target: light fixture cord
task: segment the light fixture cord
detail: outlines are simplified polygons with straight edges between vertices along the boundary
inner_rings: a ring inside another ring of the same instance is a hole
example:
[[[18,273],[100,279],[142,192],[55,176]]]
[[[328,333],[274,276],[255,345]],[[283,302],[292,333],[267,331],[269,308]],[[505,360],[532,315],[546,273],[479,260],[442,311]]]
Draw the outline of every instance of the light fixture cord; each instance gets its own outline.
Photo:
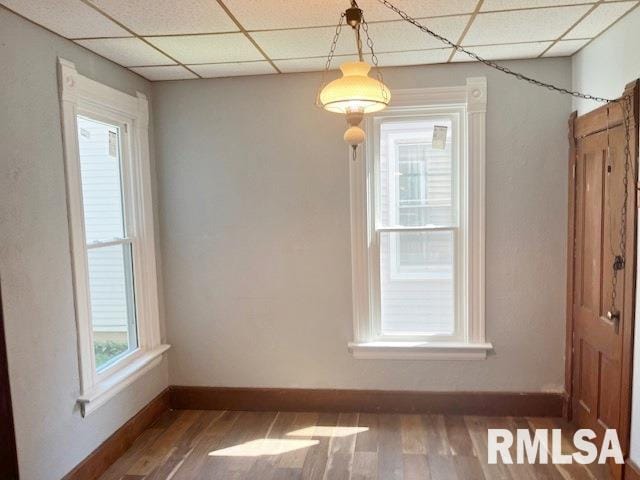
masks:
[[[358,54],[358,58],[360,62],[364,61],[363,52],[362,40],[361,39],[360,25],[356,25],[358,26],[353,27],[356,39],[356,43]]]

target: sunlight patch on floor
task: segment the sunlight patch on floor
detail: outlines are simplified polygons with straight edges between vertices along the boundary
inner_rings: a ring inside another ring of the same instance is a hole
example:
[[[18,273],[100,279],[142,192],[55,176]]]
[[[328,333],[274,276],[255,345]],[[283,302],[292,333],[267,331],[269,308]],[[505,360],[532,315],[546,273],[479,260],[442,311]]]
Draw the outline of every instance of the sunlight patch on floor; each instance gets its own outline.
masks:
[[[316,440],[289,439],[258,439],[230,447],[214,451],[209,452],[208,456],[233,457],[253,457],[274,455],[278,455],[293,451],[311,447],[316,445],[320,442]]]
[[[287,433],[287,436],[300,437],[345,437],[368,431],[368,427],[354,427],[332,426],[312,426]]]

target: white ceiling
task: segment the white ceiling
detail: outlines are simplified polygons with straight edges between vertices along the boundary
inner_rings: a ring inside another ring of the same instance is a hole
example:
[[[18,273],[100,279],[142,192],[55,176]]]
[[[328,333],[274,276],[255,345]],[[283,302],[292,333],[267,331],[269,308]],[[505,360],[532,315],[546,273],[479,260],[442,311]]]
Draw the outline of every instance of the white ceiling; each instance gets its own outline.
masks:
[[[1,0],[0,4],[32,21],[81,45],[153,81],[268,74],[323,70],[339,16],[350,5],[347,0]],[[572,55],[638,5],[640,0],[389,0],[434,31],[489,59],[498,60]],[[380,66],[395,66],[470,61],[466,55],[456,52],[405,22],[377,0],[358,0],[365,14]],[[337,48],[333,68],[343,61],[355,58],[355,43],[350,28],[344,27]]]

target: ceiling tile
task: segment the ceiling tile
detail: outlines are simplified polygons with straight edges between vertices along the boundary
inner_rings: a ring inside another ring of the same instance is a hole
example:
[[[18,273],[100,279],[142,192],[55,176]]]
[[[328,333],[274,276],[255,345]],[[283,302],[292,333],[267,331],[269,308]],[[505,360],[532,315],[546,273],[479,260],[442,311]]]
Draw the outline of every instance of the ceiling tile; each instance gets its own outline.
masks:
[[[245,0],[233,0],[227,3],[227,7],[246,30],[278,29],[299,27],[320,26],[325,26],[337,24],[341,14],[348,6],[348,2],[341,0],[325,0],[321,1],[299,0],[277,0],[267,1]]]
[[[100,39],[78,40],[75,42],[121,65],[128,66],[169,65],[177,63],[141,40],[137,38],[112,38],[108,39]]]
[[[482,45],[504,43],[529,42],[543,40],[555,40],[571,27],[577,20],[589,10],[589,5],[577,6],[523,10],[509,12],[481,13],[475,19],[464,40],[464,45]]]
[[[158,37],[146,37],[147,40],[184,64],[213,63],[240,61],[264,60],[264,58],[251,42],[241,33],[224,34]]]
[[[521,9],[541,7],[553,7],[559,5],[572,5],[592,3],[596,3],[596,0],[484,0],[484,1],[480,10],[482,12],[488,11]]]
[[[138,67],[131,68],[131,70],[152,81],[172,80],[189,79],[195,79],[197,76],[183,67],[178,65],[172,66],[160,66]]]
[[[103,11],[140,35],[162,35],[196,33],[206,33],[238,31],[236,25],[221,7],[216,0],[181,0],[177,2],[173,0],[89,0]]]
[[[103,37],[118,36],[132,36],[128,32],[89,6],[78,0],[1,0],[0,3],[17,13],[67,38]]]
[[[533,42],[528,43],[471,47],[467,47],[467,49],[486,59],[493,60],[521,59],[526,58],[534,58],[538,56],[553,43],[551,42]],[[474,59],[462,52],[457,52],[451,61],[460,62],[474,61]]]
[[[203,77],[207,78],[220,77],[227,77],[252,75],[273,74],[278,72],[266,61],[258,61],[254,62],[245,62],[225,63],[188,66]]]
[[[377,55],[379,60],[379,65],[383,67],[427,64],[446,63],[453,49],[447,48],[445,49],[439,49],[415,51],[398,52],[388,53],[382,53]]]
[[[427,1],[405,0],[394,0],[393,4],[401,10],[405,12],[410,16],[416,18],[433,17],[449,15],[469,14],[473,12],[477,6],[478,0],[431,0]],[[358,2],[364,11],[365,17],[368,21],[389,20],[397,20],[400,18],[398,14],[382,4],[377,0],[367,0]]]
[[[245,29],[252,30],[280,29],[336,25],[342,13],[348,5],[347,0],[275,0],[259,2],[255,0],[233,0],[226,3],[228,7]],[[394,4],[412,16],[417,18],[424,17],[472,13],[478,0],[431,0],[427,1],[405,0],[394,0]],[[396,13],[381,4],[376,0],[362,0],[358,3],[363,10],[367,21],[390,20],[400,19]]]
[[[452,49],[434,49],[432,50],[427,50],[400,52],[382,53],[378,54],[379,64],[381,67],[443,63],[447,61]],[[325,69],[326,58],[322,57],[315,57],[313,58],[305,58],[278,60],[274,62],[279,69],[284,73],[297,72],[322,71]],[[336,71],[343,62],[358,60],[356,55],[334,56],[331,69]]]
[[[569,32],[564,38],[567,39],[590,38],[597,36],[601,32],[636,5],[637,1],[601,4]]]
[[[555,57],[568,56],[572,55],[590,41],[589,39],[584,39],[582,40],[562,40],[557,43],[547,51],[544,55],[544,57]]]
[[[302,58],[279,60],[274,61],[277,67],[284,73],[299,72],[322,71],[325,69],[326,61],[326,57],[314,57],[312,58]],[[342,63],[349,61],[353,61],[357,60],[357,56],[355,55],[334,56],[331,66],[331,70],[337,70]]]
[[[323,27],[319,28],[311,28],[250,33],[253,38],[267,54],[272,59],[315,57],[327,56],[335,30],[333,27]],[[336,55],[355,53],[355,41],[350,29],[344,29],[336,49]]]
[[[402,21],[398,22],[386,22],[369,24],[369,32],[373,41],[375,52],[390,52],[412,50],[419,50],[443,47],[443,43],[423,32],[414,26]],[[468,22],[470,16],[457,16],[431,19],[426,25],[434,32],[457,43]],[[352,33],[349,40],[354,42]]]

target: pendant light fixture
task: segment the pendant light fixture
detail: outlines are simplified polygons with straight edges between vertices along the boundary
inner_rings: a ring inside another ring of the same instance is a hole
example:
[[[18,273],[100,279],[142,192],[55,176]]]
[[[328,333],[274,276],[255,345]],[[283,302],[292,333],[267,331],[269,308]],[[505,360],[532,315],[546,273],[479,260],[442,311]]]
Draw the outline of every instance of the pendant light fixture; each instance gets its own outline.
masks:
[[[389,90],[383,81],[382,76],[377,64],[377,58],[373,49],[373,43],[368,32],[368,26],[364,19],[362,10],[358,6],[355,0],[351,0],[351,6],[341,15],[331,47],[323,76],[323,81],[317,94],[317,103],[327,111],[345,115],[348,126],[343,139],[352,147],[355,160],[357,146],[365,140],[365,132],[360,126],[365,114],[379,111],[385,108],[389,103],[391,95]],[[343,76],[325,85],[324,79],[330,68],[344,19],[354,32],[359,61],[344,62],[340,67]],[[377,78],[369,77],[372,66],[364,60],[361,32],[366,34],[366,43],[370,51],[373,65]]]

